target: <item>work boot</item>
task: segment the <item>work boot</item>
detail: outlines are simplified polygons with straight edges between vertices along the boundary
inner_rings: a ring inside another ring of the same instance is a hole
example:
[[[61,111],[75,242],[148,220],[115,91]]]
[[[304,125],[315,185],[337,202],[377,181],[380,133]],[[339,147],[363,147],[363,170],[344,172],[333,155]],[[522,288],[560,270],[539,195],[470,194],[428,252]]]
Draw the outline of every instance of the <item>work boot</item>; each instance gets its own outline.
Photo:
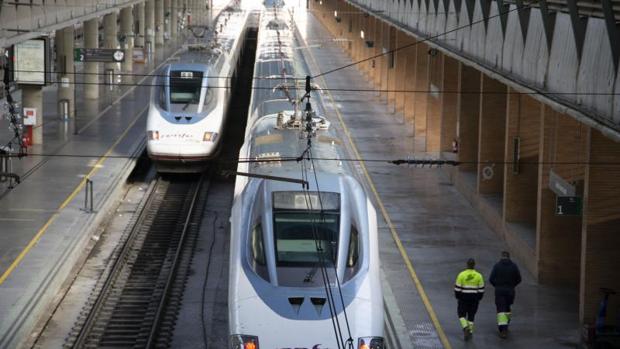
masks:
[[[467,341],[472,337],[472,334],[468,328],[464,328],[463,330],[464,336],[464,340]]]
[[[508,335],[508,331],[505,329],[501,329],[503,330],[500,330],[499,334],[500,338],[505,339],[506,339]]]

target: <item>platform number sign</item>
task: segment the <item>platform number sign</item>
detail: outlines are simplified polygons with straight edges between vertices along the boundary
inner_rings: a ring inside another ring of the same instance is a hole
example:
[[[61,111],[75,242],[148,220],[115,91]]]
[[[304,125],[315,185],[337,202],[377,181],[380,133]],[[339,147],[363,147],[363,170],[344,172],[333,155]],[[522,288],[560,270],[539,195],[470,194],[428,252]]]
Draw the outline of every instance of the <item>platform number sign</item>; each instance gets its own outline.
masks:
[[[125,51],[120,49],[93,48],[74,48],[74,62],[101,62],[114,63],[123,62],[125,59]]]
[[[582,198],[575,196],[556,196],[556,210],[555,214],[559,216],[578,216],[582,214]]]

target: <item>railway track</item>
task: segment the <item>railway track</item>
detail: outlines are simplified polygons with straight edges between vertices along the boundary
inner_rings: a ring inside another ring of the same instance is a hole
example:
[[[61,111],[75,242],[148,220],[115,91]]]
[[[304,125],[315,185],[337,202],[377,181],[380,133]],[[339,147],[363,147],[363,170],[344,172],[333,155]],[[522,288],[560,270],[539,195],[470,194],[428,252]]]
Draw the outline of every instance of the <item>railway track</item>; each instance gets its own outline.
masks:
[[[100,280],[76,325],[67,340],[65,347],[76,348],[143,348],[168,347],[173,333],[177,314],[182,299],[184,286],[188,273],[195,241],[210,183],[210,175],[204,175],[187,180],[166,180],[159,178],[149,188],[149,193],[133,226],[129,231],[107,275]]]

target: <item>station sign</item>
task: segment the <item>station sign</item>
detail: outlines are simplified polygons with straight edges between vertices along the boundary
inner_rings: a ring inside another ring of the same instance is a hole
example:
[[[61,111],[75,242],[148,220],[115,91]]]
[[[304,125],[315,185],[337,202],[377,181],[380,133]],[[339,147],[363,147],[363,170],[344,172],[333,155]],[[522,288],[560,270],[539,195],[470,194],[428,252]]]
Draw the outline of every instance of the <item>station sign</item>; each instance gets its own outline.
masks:
[[[556,210],[555,214],[559,216],[580,216],[582,213],[582,198],[575,196],[556,196]]]
[[[74,62],[93,62],[114,63],[123,62],[125,59],[125,51],[121,49],[93,48],[74,48]]]

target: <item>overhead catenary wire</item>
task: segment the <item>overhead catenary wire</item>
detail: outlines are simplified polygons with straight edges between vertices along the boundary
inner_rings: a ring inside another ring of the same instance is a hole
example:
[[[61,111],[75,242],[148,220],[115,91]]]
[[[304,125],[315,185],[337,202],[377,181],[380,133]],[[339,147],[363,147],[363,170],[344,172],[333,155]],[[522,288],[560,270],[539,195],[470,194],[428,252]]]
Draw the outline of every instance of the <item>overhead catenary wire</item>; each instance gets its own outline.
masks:
[[[498,91],[480,91],[472,90],[462,91],[454,90],[394,89],[372,89],[350,88],[329,88],[313,87],[312,90],[319,92],[325,91],[336,92],[369,93],[401,93],[440,94],[479,95],[547,95],[558,96],[562,95],[577,96],[619,96],[620,92],[561,92],[539,91],[528,91],[522,92],[514,90]],[[171,83],[148,83],[126,82],[117,82],[112,86],[146,87],[170,87]],[[50,84],[88,85],[107,86],[111,86],[105,82],[65,81],[51,80]],[[253,77],[257,80],[303,80],[304,78],[273,76],[267,77]],[[272,90],[278,86],[253,86],[249,89],[256,90]],[[199,87],[218,89],[230,89],[229,86],[212,85],[202,86]],[[184,81],[180,78],[175,78],[174,84],[182,85],[185,84],[193,84],[189,81]],[[285,87],[290,90],[303,90],[303,88],[295,85]],[[207,76],[204,78],[215,79],[227,79],[228,77]],[[167,77],[170,75],[158,75],[146,74],[137,76],[150,76],[154,77],[163,76]],[[104,75],[99,73],[93,73],[97,75]]]
[[[311,94],[312,90],[311,85],[311,77],[306,75],[305,93],[300,102],[305,98],[306,100],[305,119],[306,125],[305,129],[307,141],[307,147],[303,152],[301,156],[296,159],[304,164],[304,158],[308,156],[313,173],[320,209],[319,213],[321,219],[324,219],[325,212],[323,206],[318,178],[316,171],[316,166],[312,157],[312,139],[315,131],[313,128],[313,117],[314,113],[311,106]],[[346,342],[347,346],[343,340],[342,331],[338,317],[336,316],[336,321],[338,325],[338,330],[343,347],[346,348],[352,349],[353,343],[346,307],[342,293],[341,285],[338,276],[335,261],[332,265],[335,275],[337,289],[339,294],[348,336]],[[330,288],[330,296],[335,308],[335,306],[333,295]],[[310,211],[313,211],[311,199],[309,202]],[[329,277],[326,269],[325,272],[329,283]],[[307,172],[307,166],[302,168]],[[306,180],[309,174],[305,173]],[[316,229],[314,222],[313,224],[313,229]],[[308,191],[309,187],[305,189]]]
[[[395,165],[400,165],[407,164],[411,165],[448,166],[457,166],[467,164],[487,164],[491,163],[499,165],[508,165],[513,163],[513,161],[496,160],[482,161],[452,160],[444,159],[420,158],[413,157],[405,158],[336,158],[314,157],[305,156],[305,160],[346,162],[368,162],[383,163]],[[620,159],[617,161],[526,161],[520,160],[519,163],[525,165],[556,165],[560,166],[577,165],[602,166],[620,166]],[[276,159],[240,158],[235,158],[212,160],[211,164],[222,164],[257,163],[298,162],[299,156],[285,156]],[[100,158],[104,154],[70,154],[48,153],[28,153],[28,157],[48,157],[81,158]],[[130,155],[109,155],[105,158],[116,159],[138,159],[139,155],[134,156]],[[19,157],[15,154],[9,154],[8,157]]]

